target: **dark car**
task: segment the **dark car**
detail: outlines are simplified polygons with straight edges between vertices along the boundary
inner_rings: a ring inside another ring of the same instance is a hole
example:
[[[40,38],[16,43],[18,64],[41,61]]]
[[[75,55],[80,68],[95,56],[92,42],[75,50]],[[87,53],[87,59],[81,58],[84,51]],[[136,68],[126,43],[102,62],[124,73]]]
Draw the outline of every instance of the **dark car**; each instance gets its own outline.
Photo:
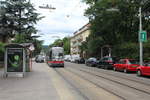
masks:
[[[90,58],[84,63],[88,66],[92,66],[91,67],[97,66],[97,59],[93,57],[91,58]]]
[[[117,57],[112,57],[106,56],[102,58],[98,61],[97,66],[98,67],[106,69],[113,69],[113,65],[118,61]]]
[[[37,55],[35,59],[35,60],[38,64],[39,61],[40,63],[44,62],[44,57],[41,55]]]

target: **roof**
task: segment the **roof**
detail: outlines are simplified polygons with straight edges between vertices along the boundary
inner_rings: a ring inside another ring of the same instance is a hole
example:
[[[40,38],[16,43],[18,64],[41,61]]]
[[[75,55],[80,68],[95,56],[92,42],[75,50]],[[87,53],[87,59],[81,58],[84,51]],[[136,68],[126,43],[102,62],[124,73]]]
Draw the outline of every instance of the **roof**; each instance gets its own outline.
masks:
[[[80,28],[80,29],[73,33],[75,35],[84,31],[88,29],[89,29],[90,23],[87,23],[87,24]]]
[[[19,44],[13,43],[6,45],[5,48],[25,48],[25,47]]]
[[[12,43],[8,44],[4,47],[7,48],[28,48],[34,44],[30,43],[25,43],[19,44],[15,43]]]

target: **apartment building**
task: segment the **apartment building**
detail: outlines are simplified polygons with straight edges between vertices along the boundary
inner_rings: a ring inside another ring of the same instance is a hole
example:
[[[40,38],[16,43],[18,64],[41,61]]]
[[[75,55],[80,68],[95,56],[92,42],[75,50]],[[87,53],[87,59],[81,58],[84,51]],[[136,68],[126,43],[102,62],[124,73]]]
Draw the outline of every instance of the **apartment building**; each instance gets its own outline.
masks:
[[[70,42],[71,40],[71,55],[77,55],[84,56],[85,55],[83,51],[83,54],[81,54],[80,45],[81,47],[82,42],[86,41],[86,39],[89,35],[91,32],[89,28],[90,24],[89,23],[85,25],[81,28],[75,32],[74,31],[74,36],[72,36]]]

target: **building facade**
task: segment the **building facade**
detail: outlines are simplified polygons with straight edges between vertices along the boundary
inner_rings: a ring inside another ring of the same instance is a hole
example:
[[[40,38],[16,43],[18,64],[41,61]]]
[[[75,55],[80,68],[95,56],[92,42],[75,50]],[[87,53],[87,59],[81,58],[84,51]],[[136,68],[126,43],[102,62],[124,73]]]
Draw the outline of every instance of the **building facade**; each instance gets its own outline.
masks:
[[[89,35],[91,32],[89,28],[90,26],[89,22],[88,24],[85,25],[81,28],[75,32],[74,31],[74,36],[72,36],[70,40],[71,42],[71,48],[70,52],[71,50],[71,55],[80,55],[80,57],[84,57],[85,56],[85,52],[83,52],[81,53],[80,47],[82,43],[82,42],[86,41],[86,39]]]

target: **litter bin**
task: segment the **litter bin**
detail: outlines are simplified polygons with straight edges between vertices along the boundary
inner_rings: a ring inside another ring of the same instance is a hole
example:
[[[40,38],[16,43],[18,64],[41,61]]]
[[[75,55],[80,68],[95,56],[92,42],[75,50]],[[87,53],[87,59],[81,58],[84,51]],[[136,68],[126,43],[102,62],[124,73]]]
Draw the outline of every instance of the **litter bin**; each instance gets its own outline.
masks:
[[[5,60],[4,62],[5,64],[4,77],[7,77],[9,73],[10,74],[17,74],[21,73],[23,77],[24,77],[26,69],[26,48],[23,46],[19,44],[9,44],[5,46]]]

